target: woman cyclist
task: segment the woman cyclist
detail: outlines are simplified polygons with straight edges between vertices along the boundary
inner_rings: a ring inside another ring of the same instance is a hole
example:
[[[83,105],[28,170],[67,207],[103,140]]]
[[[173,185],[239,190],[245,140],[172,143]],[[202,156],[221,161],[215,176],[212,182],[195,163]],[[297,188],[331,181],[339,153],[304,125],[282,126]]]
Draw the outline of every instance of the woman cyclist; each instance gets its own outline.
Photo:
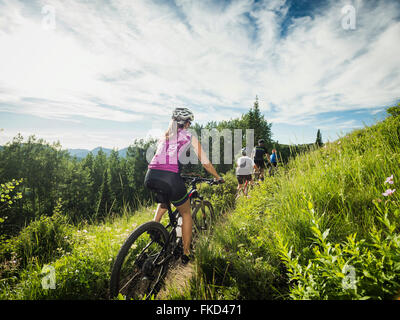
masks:
[[[180,175],[180,169],[179,158],[183,154],[192,146],[196,154],[203,166],[214,178],[223,182],[222,178],[218,174],[203,150],[200,143],[196,137],[191,135],[188,129],[194,119],[193,113],[188,108],[176,108],[173,112],[171,121],[169,127],[164,136],[159,143],[156,153],[148,166],[148,170],[145,179],[145,185],[147,188],[159,190],[168,195],[169,200],[178,210],[182,217],[182,231],[183,249],[182,262],[185,264],[189,262],[190,246],[192,235],[192,223],[190,202],[184,181]],[[166,204],[159,204],[156,210],[154,221],[159,222],[167,210]]]

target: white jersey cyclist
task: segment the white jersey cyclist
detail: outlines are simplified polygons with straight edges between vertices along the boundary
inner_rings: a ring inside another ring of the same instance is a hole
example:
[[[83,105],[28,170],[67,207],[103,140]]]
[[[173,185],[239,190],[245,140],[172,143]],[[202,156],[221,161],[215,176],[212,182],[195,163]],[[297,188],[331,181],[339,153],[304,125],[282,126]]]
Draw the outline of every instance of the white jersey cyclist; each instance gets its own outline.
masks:
[[[250,175],[253,173],[254,163],[254,162],[250,157],[246,156],[241,156],[237,161],[236,175],[239,176],[246,175]]]

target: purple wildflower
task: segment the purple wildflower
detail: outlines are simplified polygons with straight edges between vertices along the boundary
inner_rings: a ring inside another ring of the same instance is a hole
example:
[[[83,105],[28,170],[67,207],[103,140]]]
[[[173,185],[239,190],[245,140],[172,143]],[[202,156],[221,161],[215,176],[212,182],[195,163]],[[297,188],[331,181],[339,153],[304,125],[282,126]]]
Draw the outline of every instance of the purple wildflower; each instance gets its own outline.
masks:
[[[385,184],[387,183],[392,184],[394,184],[393,179],[393,175],[392,175],[386,179]]]
[[[391,195],[397,190],[395,189],[391,190],[393,189],[387,189],[382,195],[386,197]]]

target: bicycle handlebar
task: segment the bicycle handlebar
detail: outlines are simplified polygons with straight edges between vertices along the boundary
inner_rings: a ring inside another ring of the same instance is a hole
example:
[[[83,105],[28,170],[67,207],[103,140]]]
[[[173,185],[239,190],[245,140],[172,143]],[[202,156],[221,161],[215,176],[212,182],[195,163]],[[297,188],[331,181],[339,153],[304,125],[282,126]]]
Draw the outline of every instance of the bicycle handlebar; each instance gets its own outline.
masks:
[[[210,185],[216,185],[221,184],[225,182],[224,180],[218,180],[205,178],[194,176],[190,176],[182,175],[181,177],[185,180],[190,182],[192,184],[202,183],[204,182],[209,184]]]

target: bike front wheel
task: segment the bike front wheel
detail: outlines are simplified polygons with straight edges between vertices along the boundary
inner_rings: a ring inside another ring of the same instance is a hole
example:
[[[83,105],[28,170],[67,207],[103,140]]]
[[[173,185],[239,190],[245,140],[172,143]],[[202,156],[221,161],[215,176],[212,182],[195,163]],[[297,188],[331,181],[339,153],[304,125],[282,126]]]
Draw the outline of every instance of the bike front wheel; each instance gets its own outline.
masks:
[[[213,222],[215,218],[214,211],[211,203],[207,201],[200,201],[202,202],[197,202],[193,205],[192,210],[193,210],[192,215],[193,225],[196,232],[201,232],[206,230],[210,230]]]
[[[168,267],[168,261],[164,261],[167,254],[165,249],[168,245],[169,234],[163,225],[157,222],[152,221],[144,224],[135,229],[123,244],[117,256],[113,266],[110,282],[110,297],[114,298],[121,294],[127,299],[149,299],[152,295],[156,295],[160,289],[161,284]]]

